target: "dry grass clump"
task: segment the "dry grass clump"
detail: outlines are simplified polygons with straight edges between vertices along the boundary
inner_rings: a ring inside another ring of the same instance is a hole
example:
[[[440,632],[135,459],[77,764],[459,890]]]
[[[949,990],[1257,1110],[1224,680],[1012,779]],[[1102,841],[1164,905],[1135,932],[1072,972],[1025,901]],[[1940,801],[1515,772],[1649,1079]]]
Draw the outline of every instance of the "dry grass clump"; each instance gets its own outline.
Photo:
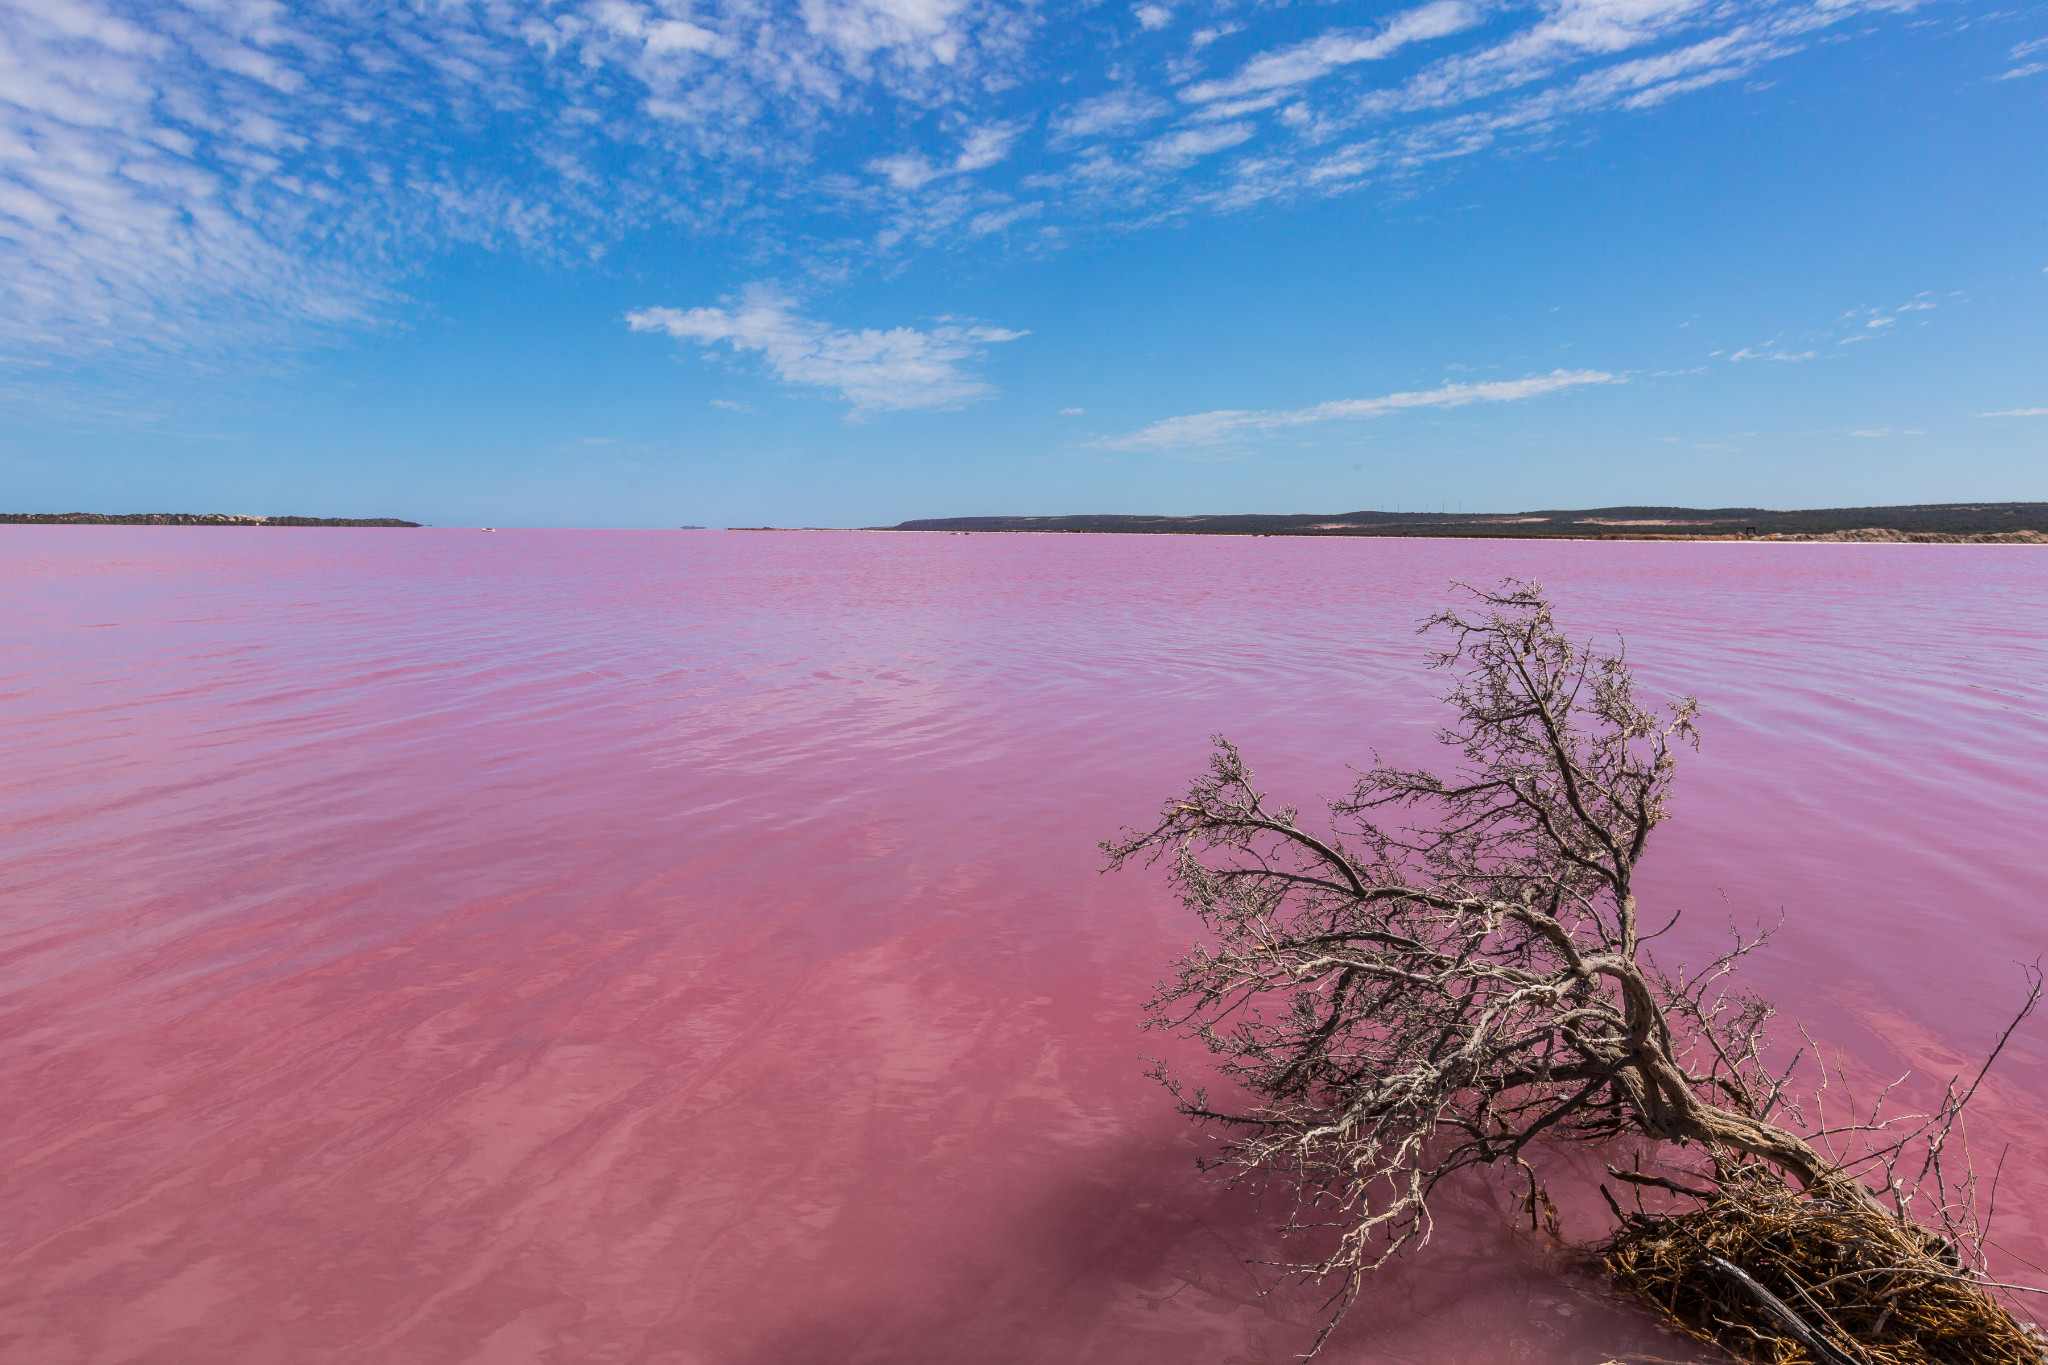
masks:
[[[1597,1251],[1617,1285],[1658,1306],[1681,1330],[1749,1361],[1780,1365],[2041,1365],[2046,1342],[1990,1295],[1985,1282],[1965,1272],[1955,1245],[1862,1201],[1837,1202],[1797,1192],[1777,1173],[1753,1162],[1721,1171],[1717,1186],[1695,1210],[1683,1213],[1621,1212],[1621,1227]]]

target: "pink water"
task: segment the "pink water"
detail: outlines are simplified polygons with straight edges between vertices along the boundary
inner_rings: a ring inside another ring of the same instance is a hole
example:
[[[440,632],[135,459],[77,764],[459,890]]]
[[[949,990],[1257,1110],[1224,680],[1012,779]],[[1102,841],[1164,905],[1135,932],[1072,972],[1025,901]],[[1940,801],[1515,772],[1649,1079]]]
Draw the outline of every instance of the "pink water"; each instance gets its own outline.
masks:
[[[1262,1297],[1240,1254],[1266,1254],[1268,1215],[1196,1177],[1198,1143],[1139,1072],[1138,1004],[1189,928],[1149,876],[1097,877],[1094,845],[1184,782],[1218,729],[1239,740],[1273,786],[1309,802],[1370,751],[1426,758],[1434,687],[1409,628],[1456,578],[1539,577],[1577,626],[1621,628],[1650,684],[1697,691],[1710,715],[1652,859],[1651,905],[1690,911],[1669,952],[1695,958],[1728,918],[1789,918],[1754,980],[1866,1075],[1964,1065],[2019,999],[2018,961],[2047,950],[2048,554],[2022,547],[1559,544],[935,535],[10,528],[0,533],[0,1087],[0,1356],[20,1362],[661,1362],[672,1365],[874,1362],[1285,1362],[1307,1344],[1319,1298],[1295,1289]],[[1345,1362],[1583,1362],[1684,1350],[1502,1221],[1481,1191],[1451,1202],[1438,1244],[1374,1287],[1328,1358]],[[2013,1256],[2048,1265],[2048,1028],[2018,1038],[1980,1107],[1976,1145],[2013,1144],[1995,1235]]]

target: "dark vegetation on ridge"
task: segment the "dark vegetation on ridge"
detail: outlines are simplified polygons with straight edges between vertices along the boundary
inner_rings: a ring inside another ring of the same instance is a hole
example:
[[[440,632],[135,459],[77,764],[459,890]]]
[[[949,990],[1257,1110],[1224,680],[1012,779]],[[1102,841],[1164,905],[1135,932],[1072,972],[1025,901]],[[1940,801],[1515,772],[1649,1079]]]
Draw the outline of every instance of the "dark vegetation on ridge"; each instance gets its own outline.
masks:
[[[1338,536],[1433,536],[1569,538],[1756,538],[1825,536],[1851,539],[2048,534],[2048,503],[2008,502],[1793,510],[1630,506],[1577,510],[1546,510],[1506,513],[1444,513],[1361,511],[1337,514],[1230,514],[1187,516],[1105,515],[956,517],[906,521],[888,529],[911,531],[1019,531]]]
[[[109,525],[353,527],[419,527],[420,523],[393,518],[315,518],[291,516],[271,516],[267,517],[217,514],[147,513],[111,514],[72,512],[68,513],[28,513],[0,514],[0,524],[76,524]]]

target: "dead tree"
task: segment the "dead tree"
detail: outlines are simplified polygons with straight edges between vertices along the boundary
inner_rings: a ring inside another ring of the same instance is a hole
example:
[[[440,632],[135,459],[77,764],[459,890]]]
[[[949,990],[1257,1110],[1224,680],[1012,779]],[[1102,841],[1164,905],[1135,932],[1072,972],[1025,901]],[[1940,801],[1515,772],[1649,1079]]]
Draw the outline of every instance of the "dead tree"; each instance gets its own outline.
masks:
[[[1597,1140],[1632,1134],[1768,1163],[1834,1205],[1875,1208],[1874,1196],[1796,1134],[1770,1120],[1782,1088],[1761,1057],[1768,1005],[1722,986],[1748,941],[1703,973],[1666,975],[1648,958],[1635,876],[1651,833],[1664,818],[1677,750],[1696,743],[1696,701],[1679,697],[1661,712],[1640,702],[1623,653],[1574,643],[1559,630],[1540,587],[1510,581],[1424,623],[1443,645],[1430,661],[1455,679],[1445,698],[1456,718],[1438,737],[1463,759],[1453,776],[1382,765],[1365,772],[1317,830],[1258,791],[1238,751],[1219,737],[1209,771],[1164,808],[1157,827],[1103,845],[1112,868],[1133,860],[1167,859],[1175,889],[1209,931],[1151,1003],[1152,1025],[1204,1041],[1243,1100],[1215,1098],[1162,1072],[1185,1113],[1226,1133],[1223,1164],[1245,1174],[1280,1175],[1307,1195],[1296,1219],[1336,1230],[1328,1254],[1298,1269],[1339,1279],[1346,1308],[1365,1273],[1430,1232],[1430,1194],[1450,1174],[1474,1167],[1516,1166],[1538,1138]]]

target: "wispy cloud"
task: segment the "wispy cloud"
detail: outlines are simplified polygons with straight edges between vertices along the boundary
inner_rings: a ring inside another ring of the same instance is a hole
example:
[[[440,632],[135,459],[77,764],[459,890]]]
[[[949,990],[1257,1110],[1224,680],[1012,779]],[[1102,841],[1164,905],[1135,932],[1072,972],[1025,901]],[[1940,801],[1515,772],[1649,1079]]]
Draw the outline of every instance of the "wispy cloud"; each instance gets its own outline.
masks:
[[[841,329],[799,313],[793,298],[771,287],[755,285],[723,307],[645,308],[625,315],[634,332],[656,332],[709,346],[726,345],[737,353],[758,353],[777,377],[790,384],[829,391],[852,404],[855,417],[885,411],[956,408],[994,395],[995,389],[968,369],[993,344],[1016,340],[1027,333],[986,326],[945,323],[933,328]]]
[[[1201,104],[1267,94],[1275,98],[1287,90],[1319,79],[1343,66],[1384,59],[1409,44],[1452,35],[1479,23],[1478,10],[1463,0],[1440,0],[1396,15],[1377,30],[1368,33],[1336,31],[1256,57],[1230,78],[1193,83],[1180,91],[1181,100]]]
[[[1233,7],[1230,19],[1157,0],[1119,10],[1117,43],[1071,46],[1036,0],[533,0],[401,5],[36,0],[0,6],[0,353],[35,360],[126,346],[191,347],[211,339],[304,338],[375,323],[400,302],[407,272],[457,243],[572,260],[600,255],[633,229],[675,221],[721,233],[742,222],[754,250],[844,271],[915,248],[1009,231],[1056,243],[1085,227],[1121,226],[1412,181],[1441,164],[1530,143],[1744,77],[1832,33],[1845,39],[1910,6],[1905,0],[1554,0],[1519,8],[1456,0],[1414,4],[1374,26],[1316,25],[1316,8]],[[2011,47],[2006,79],[2041,71],[2048,39]],[[842,238],[819,244],[821,207],[849,223]]]
[[[1626,382],[1621,377],[1602,370],[1561,370],[1517,380],[1445,385],[1436,389],[1402,392],[1364,399],[1336,400],[1294,410],[1221,410],[1166,419],[1131,434],[1096,442],[1104,448],[1131,450],[1166,450],[1214,446],[1248,436],[1325,422],[1371,418],[1414,409],[1459,407],[1475,404],[1519,401],[1583,386]]]
[[[1252,138],[1254,130],[1248,125],[1240,123],[1185,129],[1157,138],[1143,148],[1143,160],[1155,166],[1177,168],[1188,166],[1200,158],[1240,145]]]
[[[916,190],[941,177],[966,174],[985,169],[1004,161],[1020,130],[1017,126],[993,125],[975,129],[964,138],[958,151],[948,163],[937,163],[920,153],[901,153],[868,162],[869,170],[884,177],[897,189]]]
[[[2048,70],[2048,60],[2026,60],[2048,53],[2048,37],[2023,42],[2014,46],[2007,56],[2014,65],[1993,79],[2002,80],[2025,78]]]
[[[1766,346],[1762,348],[1742,348],[1729,355],[1728,359],[1732,362],[1763,360],[1786,363],[1798,363],[1817,358],[1817,351],[1790,352]]]
[[[1055,143],[1127,134],[1152,122],[1173,108],[1165,99],[1147,92],[1124,89],[1080,101],[1053,118],[1051,130]]]
[[[1980,413],[1975,415],[1981,417],[2027,417],[2048,416],[2048,407],[2033,407],[2031,408],[2017,408],[2013,409]]]
[[[1545,8],[1544,16],[1530,27],[1476,51],[1449,56],[1396,89],[1373,94],[1365,103],[1374,110],[1417,109],[1461,104],[1506,90],[1526,86],[1585,58],[1612,55],[1639,48],[1684,28],[1698,17],[1707,0],[1562,0]],[[1664,74],[1664,79],[1699,69],[1704,53],[1694,53]],[[1635,76],[1628,84],[1654,85]],[[1726,51],[1711,51],[1712,56],[1725,60]],[[1663,54],[1667,62],[1681,54]]]
[[[722,0],[687,7],[614,0],[377,6],[238,3],[146,6],[115,0],[40,0],[0,7],[0,351],[31,355],[295,335],[374,319],[409,262],[459,242],[572,257],[597,251],[630,227],[662,218],[715,221],[758,187],[802,167],[843,108],[883,100],[939,104],[1009,79],[1030,29],[1004,0],[812,0],[781,6]],[[1001,158],[1007,134],[992,126],[967,137],[945,169],[968,171]]]

